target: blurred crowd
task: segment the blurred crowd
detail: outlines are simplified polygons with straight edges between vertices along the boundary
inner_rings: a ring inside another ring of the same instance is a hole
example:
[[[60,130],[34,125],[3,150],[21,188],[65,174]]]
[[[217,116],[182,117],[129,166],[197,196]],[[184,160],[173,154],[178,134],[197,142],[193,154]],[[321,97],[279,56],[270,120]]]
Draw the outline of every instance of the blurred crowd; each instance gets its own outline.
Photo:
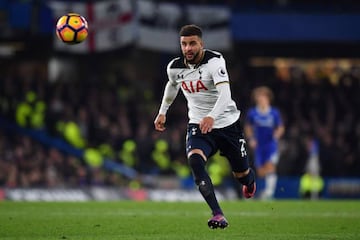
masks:
[[[81,70],[81,66],[77,66],[79,75],[72,77],[66,74],[60,76],[53,82],[49,81],[47,62],[26,61],[19,63],[15,61],[7,64],[1,77],[0,86],[1,117],[11,121],[24,128],[46,133],[51,137],[56,137],[62,139],[74,148],[85,150],[96,150],[93,155],[103,157],[135,169],[142,174],[176,174],[188,177],[189,173],[184,158],[184,141],[183,130],[186,125],[186,114],[184,110],[178,114],[183,120],[179,126],[161,136],[153,130],[153,118],[157,110],[158,102],[154,100],[156,92],[151,89],[158,86],[152,85],[147,72],[138,72],[134,59],[131,64],[123,63],[109,74],[103,72],[97,75],[96,65],[94,71]],[[9,129],[2,129],[0,136],[0,183],[9,186],[35,186],[39,185],[52,186],[70,186],[74,184],[85,185],[121,185],[128,184],[127,179],[115,172],[101,169],[92,157],[77,158],[52,147]],[[93,63],[86,61],[86,68]],[[57,176],[53,179],[49,179],[50,175]],[[23,160],[18,162],[18,158]]]
[[[279,106],[284,115],[287,128],[286,140],[283,147],[284,151],[282,155],[284,166],[290,166],[288,174],[297,174],[300,168],[305,165],[311,151],[311,142],[316,141],[319,146],[318,152],[322,175],[342,177],[347,176],[358,176],[360,168],[360,99],[357,95],[360,91],[360,65],[346,60],[336,60],[310,61],[302,63],[292,62],[286,62],[280,60],[275,63],[275,77],[271,84],[274,90],[276,98],[275,104]]]
[[[55,148],[45,148],[44,146],[28,137],[19,135],[7,134],[2,130],[0,139],[0,186],[15,187],[39,187],[46,186],[50,187],[55,186],[83,186],[89,181],[85,166],[76,158],[69,155],[65,155]]]
[[[170,57],[157,54],[137,52],[123,61],[111,59],[102,62],[90,60],[83,61],[83,66],[77,66],[76,76],[59,75],[57,79],[50,81],[47,62],[26,61],[22,62],[8,62],[0,77],[0,117],[22,127],[44,132],[50,136],[61,139],[73,148],[86,150],[91,149],[102,156],[137,170],[140,174],[157,175],[175,175],[182,179],[187,179],[190,175],[184,154],[185,130],[187,122],[186,107],[183,97],[179,95],[168,115],[167,131],[160,133],[153,131],[153,119],[157,112],[166,80],[165,65]],[[280,142],[281,156],[278,168],[280,176],[299,176],[304,173],[306,164],[310,154],[310,143],[314,141],[318,142],[321,171],[322,176],[341,177],[359,176],[360,168],[360,99],[357,95],[360,91],[360,68],[355,64],[340,65],[337,61],[299,63],[281,60],[275,61],[271,67],[250,67],[246,69],[230,59],[228,66],[233,85],[233,96],[244,114],[252,104],[250,94],[253,88],[260,85],[267,85],[272,88],[275,94],[275,104],[279,107],[283,115],[286,127],[285,137]],[[102,169],[93,158],[80,158],[61,151],[55,146],[49,146],[28,136],[10,129],[0,129],[0,185],[12,187],[55,186],[124,185],[129,183],[125,177],[116,172]],[[208,168],[219,178],[219,186],[222,182],[221,176],[228,176],[229,169],[220,157],[214,160],[218,164]]]

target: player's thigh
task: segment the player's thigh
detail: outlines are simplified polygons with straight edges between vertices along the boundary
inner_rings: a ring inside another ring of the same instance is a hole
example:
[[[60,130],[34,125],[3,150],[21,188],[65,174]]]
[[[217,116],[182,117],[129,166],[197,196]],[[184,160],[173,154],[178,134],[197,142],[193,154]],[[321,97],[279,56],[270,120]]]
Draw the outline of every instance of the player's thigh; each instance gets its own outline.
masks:
[[[257,168],[263,167],[267,165],[276,165],[278,161],[278,153],[276,147],[275,147],[272,145],[266,145],[268,146],[264,146],[257,149],[255,153],[255,164]]]
[[[246,171],[249,167],[248,155],[247,152],[246,141],[242,135],[243,134],[237,134],[239,135],[228,136],[224,138],[221,140],[220,149],[221,154],[225,156],[228,160],[233,172],[242,172]]]
[[[279,160],[279,153],[277,149],[273,149],[270,154],[269,161],[270,162],[274,165],[278,165],[277,164]]]
[[[263,153],[263,157],[266,164],[272,164],[276,165],[278,161],[278,153],[277,148],[275,144],[270,144],[265,147],[264,146]]]
[[[259,148],[255,150],[254,155],[254,164],[256,169],[262,168],[265,164],[267,160],[266,161],[267,157],[267,156],[266,152],[262,149],[259,149]]]
[[[193,151],[198,149],[202,151],[206,158],[208,158],[214,154],[217,150],[216,144],[214,140],[212,139],[210,135],[202,134],[198,126],[198,125],[193,124],[195,125],[189,125],[187,130],[186,143],[186,155],[189,156]]]

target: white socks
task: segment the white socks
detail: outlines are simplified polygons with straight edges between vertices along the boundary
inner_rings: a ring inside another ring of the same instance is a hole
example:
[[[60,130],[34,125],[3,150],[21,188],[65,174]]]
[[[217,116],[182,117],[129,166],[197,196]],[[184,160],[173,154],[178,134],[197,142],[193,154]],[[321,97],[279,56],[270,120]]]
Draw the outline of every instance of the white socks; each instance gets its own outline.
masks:
[[[276,173],[271,173],[265,176],[265,188],[263,196],[265,198],[273,198],[275,192],[277,181],[277,177]]]

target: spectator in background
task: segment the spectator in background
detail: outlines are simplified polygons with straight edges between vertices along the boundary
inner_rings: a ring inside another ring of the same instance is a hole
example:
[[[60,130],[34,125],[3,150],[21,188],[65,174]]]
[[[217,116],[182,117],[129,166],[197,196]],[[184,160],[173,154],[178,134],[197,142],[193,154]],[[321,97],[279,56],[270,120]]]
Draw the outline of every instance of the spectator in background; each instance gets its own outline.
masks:
[[[324,181],[321,176],[321,171],[319,159],[319,148],[318,141],[311,134],[305,138],[308,155],[307,162],[305,168],[305,173],[301,176],[300,181],[300,188],[299,190],[302,198],[309,199],[318,199],[321,195],[323,191],[324,185]]]

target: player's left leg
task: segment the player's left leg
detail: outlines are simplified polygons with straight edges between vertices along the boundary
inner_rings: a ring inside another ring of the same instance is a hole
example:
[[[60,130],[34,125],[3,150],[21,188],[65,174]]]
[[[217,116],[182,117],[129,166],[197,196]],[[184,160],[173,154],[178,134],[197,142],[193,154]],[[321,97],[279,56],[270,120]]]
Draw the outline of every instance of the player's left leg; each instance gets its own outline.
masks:
[[[261,154],[258,154],[256,160],[256,166],[257,174],[259,178],[264,178],[265,182],[265,187],[261,194],[260,193],[260,198],[265,200],[268,199],[273,199],[276,188],[277,180],[276,166],[278,161],[278,155],[275,147],[270,146],[266,146],[268,147],[262,149]]]
[[[233,174],[236,179],[243,185],[242,192],[243,190],[243,196],[246,198],[250,198],[254,197],[256,190],[256,186],[255,175],[254,171],[250,168],[249,168],[245,171],[233,171]]]
[[[263,172],[265,179],[265,189],[261,197],[264,199],[272,199],[274,196],[276,188],[277,183],[277,179],[276,164],[278,160],[278,156],[277,153],[273,153],[270,158],[269,161],[266,162],[263,167]]]
[[[233,173],[234,177],[243,185],[243,194],[245,198],[250,198],[255,195],[256,189],[255,172],[250,168],[248,159],[246,142],[240,129],[239,123],[238,122],[226,128],[216,131],[215,131],[219,137],[218,140],[219,148],[222,154],[227,157],[231,166]]]

